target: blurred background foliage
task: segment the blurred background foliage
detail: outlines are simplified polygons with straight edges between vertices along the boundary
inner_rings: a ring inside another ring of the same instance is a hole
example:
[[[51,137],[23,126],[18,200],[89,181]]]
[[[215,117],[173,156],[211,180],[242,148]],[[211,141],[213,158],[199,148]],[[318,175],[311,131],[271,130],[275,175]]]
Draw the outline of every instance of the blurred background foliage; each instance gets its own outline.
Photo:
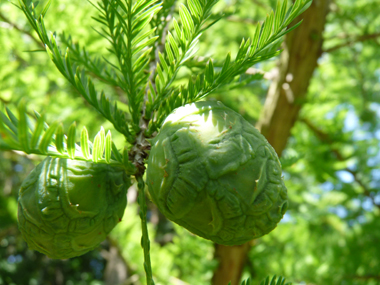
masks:
[[[243,277],[252,277],[255,285],[269,274],[279,274],[296,284],[380,284],[380,29],[380,2],[376,0],[329,0],[329,10],[323,34],[323,48],[307,90],[306,99],[292,129],[281,158],[290,201],[290,208],[284,218],[273,232],[253,242],[243,269]],[[68,260],[52,260],[43,255],[28,249],[17,229],[17,192],[22,181],[42,158],[13,152],[0,152],[0,284],[144,284],[143,259],[140,243],[141,232],[136,203],[136,190],[133,186],[128,193],[129,203],[123,220],[101,247],[81,257]],[[20,11],[8,1],[0,0],[0,101],[13,111],[22,97],[27,99],[28,109],[46,113],[48,121],[62,120],[66,128],[75,120],[81,129],[84,124],[94,136],[101,126],[111,130],[117,145],[122,146],[123,138],[113,131],[111,125],[86,104],[56,70]],[[152,241],[152,264],[157,284],[209,284],[219,263],[214,258],[214,246],[212,242],[193,236],[183,229],[168,222],[151,203],[149,216]],[[275,4],[275,0],[225,0],[218,3],[217,10],[226,12],[226,16],[202,36],[198,56],[179,75],[178,82],[189,73],[195,73],[207,58],[222,59],[228,51],[236,52],[242,38],[251,35],[258,21],[262,20]],[[85,45],[90,53],[105,54],[104,42],[92,28],[98,24],[90,18],[97,11],[86,1],[54,0],[45,21],[49,30],[72,35],[73,40]],[[252,67],[264,73],[264,80],[253,82],[245,86],[211,95],[239,113],[254,125],[258,121],[272,80],[277,71],[277,59]],[[118,98],[118,91],[96,82],[111,97]]]

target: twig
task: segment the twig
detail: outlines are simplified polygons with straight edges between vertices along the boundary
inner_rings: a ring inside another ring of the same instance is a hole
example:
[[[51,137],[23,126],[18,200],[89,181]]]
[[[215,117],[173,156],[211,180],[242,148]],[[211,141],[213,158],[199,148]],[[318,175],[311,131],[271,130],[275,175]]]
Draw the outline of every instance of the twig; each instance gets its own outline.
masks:
[[[43,43],[41,41],[28,31],[21,28],[14,23],[9,20],[8,18],[1,13],[0,14],[0,19],[1,19],[8,24],[13,28],[22,33],[27,35],[35,42],[44,49],[45,49],[45,47]]]
[[[234,16],[229,16],[231,17],[227,17],[226,20],[230,22],[242,23],[252,25],[257,25],[258,23],[258,21],[255,21],[251,19],[247,18],[241,18]]]
[[[144,187],[145,189],[145,183],[141,175],[135,175],[138,183],[138,188],[139,192],[138,197],[138,201],[140,208],[140,215],[142,230],[142,234],[141,245],[143,249],[144,253],[144,268],[146,273],[147,285],[153,285],[155,284],[153,280],[151,265],[150,254],[150,243],[148,231],[147,226],[147,221],[146,217],[147,213],[147,208]]]
[[[15,235],[19,233],[17,226],[13,225],[5,229],[0,231],[0,240],[1,240],[5,237],[11,235]]]
[[[7,100],[5,99],[0,97],[0,101],[4,104],[8,104],[12,101],[9,100]]]
[[[259,6],[263,8],[268,11],[269,10],[272,8],[267,4],[261,1],[257,0],[252,0],[252,2],[258,6]]]
[[[380,32],[377,33],[369,34],[358,36],[352,39],[350,39],[345,42],[332,47],[324,50],[323,52],[327,52],[328,53],[333,52],[341,48],[348,46],[350,46],[355,43],[360,42],[361,42],[373,39],[380,37]]]
[[[366,275],[360,276],[356,275],[352,276],[346,276],[346,278],[350,280],[354,279],[359,280],[380,280],[380,275],[368,274]]]
[[[376,207],[380,209],[380,204],[375,203],[375,198],[371,195],[371,191],[370,190],[364,182],[358,176],[359,172],[357,171],[352,170],[348,168],[344,168],[343,170],[348,172],[352,174],[354,178],[354,180],[362,189],[365,196],[371,199],[372,202]],[[316,127],[308,120],[304,118],[301,118],[300,121],[307,125],[309,129],[313,131],[320,141],[326,143],[330,144],[333,142],[327,133],[325,133],[320,130]],[[334,153],[339,161],[343,161],[346,160],[342,154],[341,153],[339,149],[335,148],[330,148],[331,152]]]

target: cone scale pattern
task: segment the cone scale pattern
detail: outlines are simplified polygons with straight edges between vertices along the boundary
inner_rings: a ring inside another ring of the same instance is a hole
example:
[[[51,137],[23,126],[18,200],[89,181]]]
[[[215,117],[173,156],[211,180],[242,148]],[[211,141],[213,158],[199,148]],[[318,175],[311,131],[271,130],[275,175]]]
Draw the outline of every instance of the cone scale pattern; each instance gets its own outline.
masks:
[[[19,228],[29,247],[47,255],[51,258],[64,259],[81,255],[95,248],[105,239],[107,235],[122,218],[127,203],[126,192],[130,184],[129,180],[123,169],[105,164],[97,164],[90,162],[48,157],[35,168],[24,181],[19,192],[18,211]]]
[[[190,104],[176,109],[164,122],[159,133],[152,141],[152,147],[148,161],[147,184],[152,200],[166,217],[197,235],[223,245],[237,245],[262,236],[272,231],[283,216],[287,208],[287,190],[283,182],[280,162],[274,150],[263,136],[249,123],[236,113],[219,102],[208,101]]]

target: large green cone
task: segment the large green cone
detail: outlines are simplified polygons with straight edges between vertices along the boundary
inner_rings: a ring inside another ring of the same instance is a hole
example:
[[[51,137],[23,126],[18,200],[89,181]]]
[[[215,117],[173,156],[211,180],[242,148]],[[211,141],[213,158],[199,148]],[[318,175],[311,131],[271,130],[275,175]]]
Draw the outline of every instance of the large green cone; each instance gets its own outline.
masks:
[[[238,114],[220,103],[211,101],[190,104],[176,109],[165,121],[159,133],[153,140],[148,162],[147,177],[148,188],[154,202],[166,217],[197,235],[223,245],[238,245],[266,234],[274,229],[283,216],[287,208],[287,190],[283,182],[280,162],[274,150],[263,136],[249,123]]]
[[[47,157],[44,161],[39,164],[29,175],[22,184],[19,194],[18,209],[18,218],[20,230],[29,247],[47,255],[51,258],[64,259],[82,255],[98,246],[121,219],[127,203],[126,192],[130,184],[130,180],[123,169],[105,164],[97,164],[89,162]]]

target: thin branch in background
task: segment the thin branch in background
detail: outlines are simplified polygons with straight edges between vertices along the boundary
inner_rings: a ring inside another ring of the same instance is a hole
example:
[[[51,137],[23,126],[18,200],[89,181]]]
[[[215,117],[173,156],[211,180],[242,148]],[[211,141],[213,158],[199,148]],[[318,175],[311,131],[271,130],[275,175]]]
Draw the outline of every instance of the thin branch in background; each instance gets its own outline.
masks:
[[[305,118],[301,118],[300,121],[306,125],[317,137],[320,141],[328,144],[332,144],[334,141],[330,138],[329,134],[326,133],[322,131],[313,124],[307,119]],[[338,149],[332,148],[331,149],[331,150],[336,156],[339,161],[344,161],[345,159]]]
[[[242,18],[234,16],[231,16],[226,18],[227,21],[232,22],[247,24],[252,25],[257,25],[259,22],[253,20],[249,18]]]
[[[229,22],[241,23],[255,26],[259,24],[261,22],[250,18],[243,18],[235,15],[235,13],[231,14],[233,15],[227,15],[225,16],[225,20]],[[264,9],[266,10],[264,11],[271,11],[271,6],[258,0],[252,0],[253,3],[258,6]],[[235,2],[232,2],[226,6],[225,11],[229,10],[229,9],[234,7],[234,5],[236,5],[238,1],[233,1]]]
[[[379,38],[375,38],[377,39],[374,39],[374,43],[378,46],[380,47],[380,42]]]
[[[351,276],[346,276],[345,280],[346,279],[351,280],[353,279],[358,280],[380,280],[380,275],[368,274],[366,275],[361,276],[357,275]]]
[[[371,190],[363,181],[359,176],[359,172],[357,171],[352,170],[348,168],[345,168],[341,170],[343,170],[348,172],[352,174],[354,178],[354,180],[362,189],[365,196],[371,199],[372,203],[379,209],[380,209],[380,204],[375,203],[375,199],[371,194]],[[307,119],[305,118],[301,118],[300,121],[306,125],[311,131],[313,131],[316,136],[321,142],[326,143],[332,145],[333,141],[329,136],[329,134],[325,133],[319,129]],[[335,148],[331,147],[333,148],[330,148],[331,152],[335,154],[338,161],[345,161],[346,159],[342,154],[339,149]]]
[[[352,174],[356,183],[361,186],[365,195],[365,196],[369,197],[372,201],[374,205],[380,209],[380,204],[378,204],[375,202],[375,198],[371,196],[371,194],[370,190],[365,184],[358,176],[358,171],[354,171],[347,168],[344,169],[344,170]]]
[[[378,39],[376,38],[380,37],[380,32],[377,33],[369,34],[358,36],[354,38],[349,39],[345,42],[332,47],[324,50],[323,52],[327,52],[328,53],[333,52],[341,48],[345,47],[350,46],[358,42],[363,42],[369,40]]]
[[[253,3],[258,6],[263,8],[267,11],[270,11],[271,10],[271,6],[266,3],[263,2],[258,0],[252,0]]]
[[[0,19],[2,19],[4,23],[6,23],[12,28],[26,35],[32,39],[35,43],[44,49],[45,49],[45,45],[36,37],[28,31],[21,28],[14,23],[13,23],[5,16],[1,13],[0,14]],[[116,94],[117,93],[122,99],[124,94],[121,93],[122,91],[120,87],[116,86],[112,86]],[[102,81],[102,82],[106,82],[103,78],[94,73],[89,72],[93,77],[98,79]],[[10,102],[0,98],[0,102],[1,101],[6,104]],[[74,92],[80,95],[78,91],[74,89]],[[121,101],[126,104],[127,102],[125,101]],[[21,60],[23,59],[19,57],[17,57]]]
[[[19,26],[14,23],[7,18],[4,14],[0,13],[0,19],[1,19],[11,27],[22,33],[27,35],[28,36],[36,43],[41,47],[44,49],[45,49],[45,47],[43,43],[36,37],[28,31],[19,27]]]
[[[339,32],[341,33],[335,33],[332,35],[328,36],[324,36],[323,38],[324,42],[326,42],[332,40],[342,39],[342,40],[346,39],[350,37],[347,33],[343,32]]]
[[[359,62],[359,58],[360,54],[356,49],[352,48],[353,60],[353,62],[355,66],[355,69],[357,76],[356,75],[359,84],[358,85],[360,89],[362,99],[362,108],[365,109],[370,97],[370,90],[367,90],[365,82],[366,82],[366,78],[364,77],[366,76],[365,71],[361,67]]]
[[[2,102],[4,104],[8,104],[12,101],[8,100],[4,99],[5,98],[0,97],[0,102]]]
[[[7,228],[0,230],[0,241],[4,238],[8,236],[13,236],[19,234],[19,231],[17,225],[12,225]]]

